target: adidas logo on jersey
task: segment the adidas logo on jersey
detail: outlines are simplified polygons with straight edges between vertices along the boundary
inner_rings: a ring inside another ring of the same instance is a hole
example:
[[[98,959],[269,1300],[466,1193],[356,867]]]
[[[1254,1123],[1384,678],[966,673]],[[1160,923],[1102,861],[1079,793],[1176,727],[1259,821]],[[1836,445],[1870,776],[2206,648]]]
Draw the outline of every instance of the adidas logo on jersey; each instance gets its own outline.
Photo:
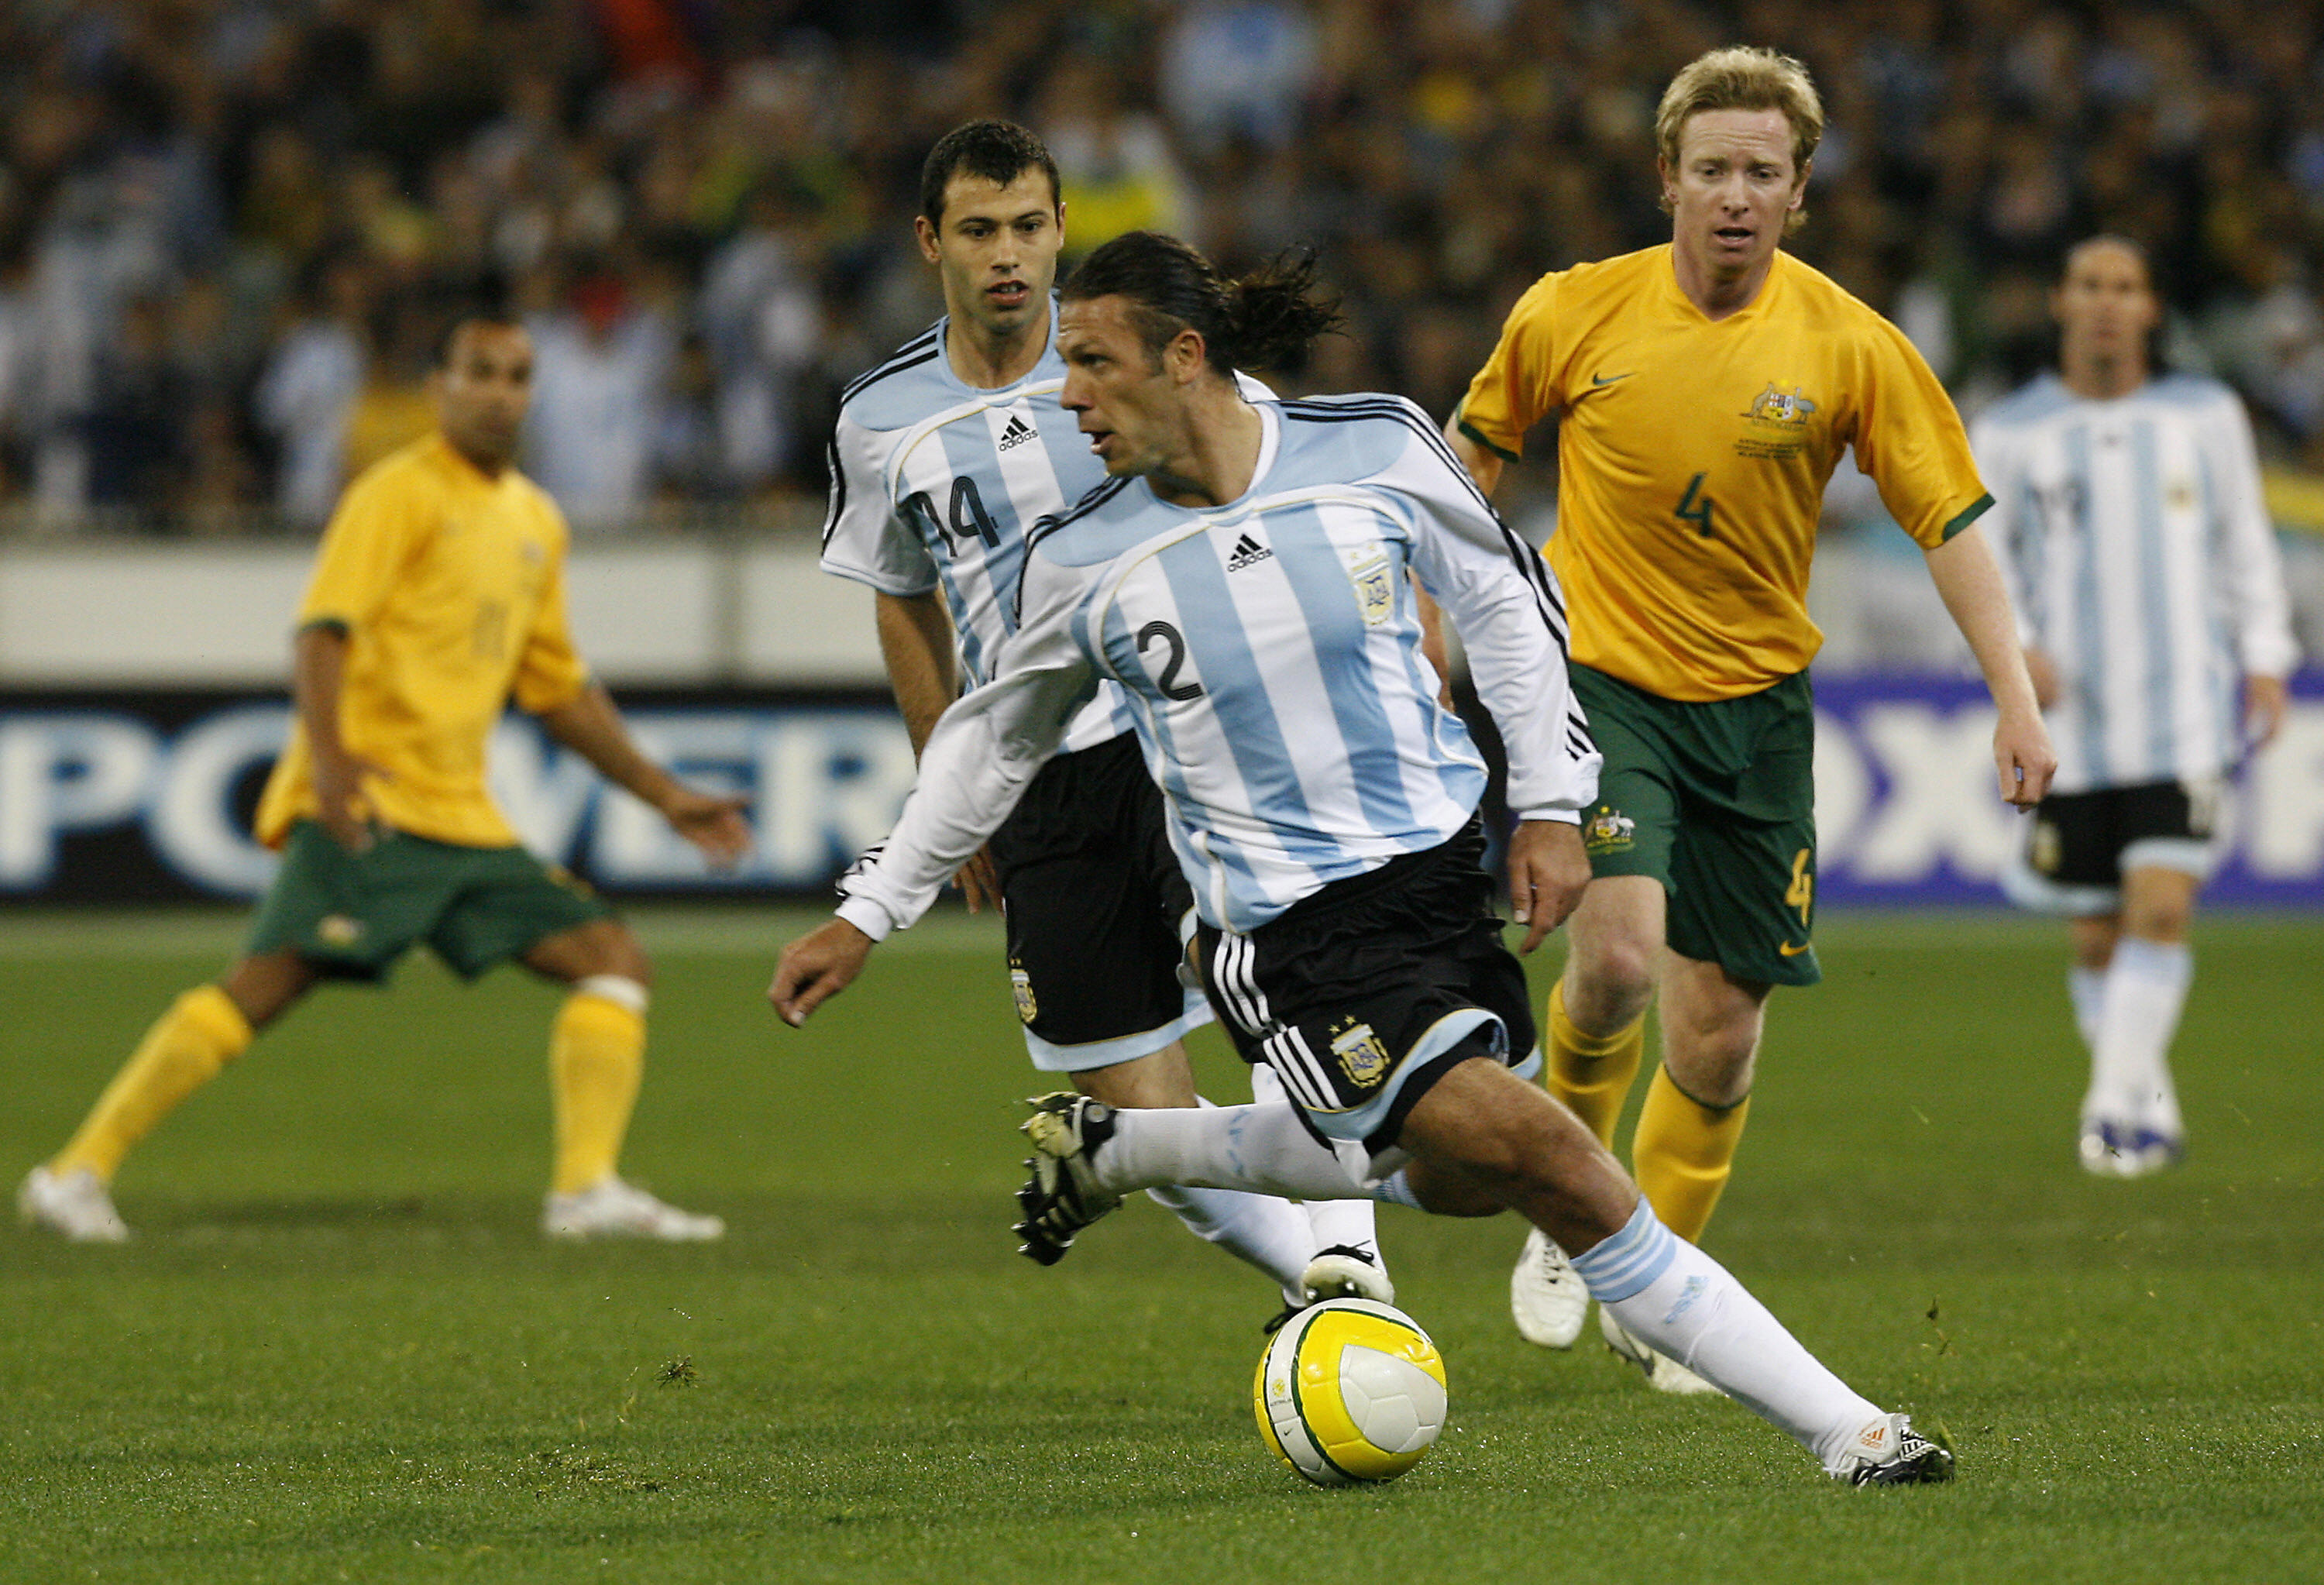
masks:
[[[1035,438],[1038,432],[1019,415],[1012,413],[997,444],[997,450],[1006,452],[1021,444]]]
[[[1242,570],[1273,556],[1272,549],[1255,539],[1250,534],[1246,532],[1240,536],[1230,555],[1226,567],[1231,573]]]

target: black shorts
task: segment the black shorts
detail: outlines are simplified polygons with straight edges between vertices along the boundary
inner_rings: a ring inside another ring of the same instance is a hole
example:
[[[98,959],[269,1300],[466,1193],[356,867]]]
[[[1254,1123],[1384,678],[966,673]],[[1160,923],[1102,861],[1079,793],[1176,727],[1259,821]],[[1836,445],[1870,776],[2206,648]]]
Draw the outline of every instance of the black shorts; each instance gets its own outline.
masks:
[[[2165,781],[2045,797],[2028,822],[2020,870],[2010,889],[2021,901],[2077,912],[2110,911],[2109,899],[2120,886],[2125,867],[2148,863],[2207,876],[2218,809],[2218,784]]]
[[[1201,926],[1197,934],[1205,984],[1214,1009],[1245,1061],[1271,1065],[1309,1126],[1327,1142],[1358,1142],[1375,1154],[1393,1145],[1412,1106],[1449,1068],[1471,1056],[1490,1055],[1519,1068],[1532,1058],[1536,1038],[1524,969],[1503,944],[1491,881],[1478,864],[1485,844],[1474,818],[1462,833],[1435,849],[1400,857],[1370,872],[1333,883],[1247,935]]]
[[[1017,1007],[1033,1063],[1045,1071],[1071,1072],[1111,1065],[1161,1049],[1211,1018],[1205,1004],[1180,981],[1184,925],[1191,914],[1192,895],[1168,842],[1162,800],[1132,734],[1094,748],[1056,757],[1037,774],[1016,809],[989,843],[1003,893],[1010,964]]]

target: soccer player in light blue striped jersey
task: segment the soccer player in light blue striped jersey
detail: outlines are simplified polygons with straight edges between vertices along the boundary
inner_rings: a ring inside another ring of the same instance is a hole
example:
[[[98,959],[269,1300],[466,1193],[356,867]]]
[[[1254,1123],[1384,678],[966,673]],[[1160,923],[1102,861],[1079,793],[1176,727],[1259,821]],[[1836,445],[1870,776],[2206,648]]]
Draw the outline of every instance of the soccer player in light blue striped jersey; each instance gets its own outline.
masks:
[[[1038,136],[1011,124],[978,120],[957,128],[936,144],[925,164],[917,240],[942,283],[946,316],[844,392],[831,450],[831,505],[824,534],[823,568],[873,588],[882,654],[916,752],[965,679],[981,686],[1013,631],[1027,529],[1100,483],[1104,472],[1056,398],[1065,370],[1055,349],[1052,288],[1064,224],[1054,163]],[[1033,1063],[1115,1107],[1197,1104],[1182,1036],[1211,1018],[1203,998],[1180,983],[1181,926],[1191,903],[1164,837],[1160,800],[1140,761],[1121,690],[1107,683],[1074,713],[1017,814],[961,875],[972,907],[1002,903],[1013,994]],[[1369,1203],[1324,1203],[1302,1209],[1275,1199],[1172,1185],[1154,1193],[1194,1231],[1273,1276],[1294,1308],[1317,1288],[1390,1295]],[[1025,1253],[1050,1260],[1059,1252],[1028,1238]]]
[[[2216,816],[2224,778],[2276,732],[2286,708],[2285,679],[2297,660],[2281,562],[2264,506],[2248,419],[2233,392],[2215,380],[2152,372],[2147,343],[2162,315],[2142,249],[2126,239],[2101,235],[2072,249],[2052,305],[2061,327],[2060,367],[1987,411],[1971,431],[1979,467],[1997,500],[1992,530],[2006,548],[2031,671],[2054,736],[2060,767],[2007,882],[2016,900],[2071,916],[2074,945],[2070,995],[2093,1064],[2080,1117],[2080,1160],[2093,1174],[2135,1176],[2177,1162],[2186,1138],[2167,1057],[2192,973],[2188,932],[2195,898],[2213,862]]]
[[[1035,1177],[1019,1195],[1028,1228],[1060,1248],[1133,1189],[1184,1181],[1316,1198],[1370,1194],[1448,1215],[1515,1210],[1559,1241],[1595,1297],[1637,1335],[1793,1434],[1833,1476],[1863,1485],[1947,1479],[1950,1451],[1847,1387],[1711,1257],[1669,1232],[1593,1133],[1526,1077],[1541,1065],[1522,969],[1502,943],[1477,814],[1485,769],[1421,653],[1412,573],[1453,622],[1508,752],[1509,891],[1529,952],[1572,910],[1590,876],[1577,821],[1595,792],[1599,757],[1567,685],[1562,607],[1547,566],[1499,522],[1421,410],[1396,396],[1251,404],[1233,382],[1240,364],[1280,367],[1335,318],[1314,295],[1313,263],[1285,263],[1232,282],[1176,240],[1137,232],[1097,249],[1064,288],[1058,342],[1068,371],[1061,399],[1111,477],[1028,538],[1018,625],[987,682],[945,714],[896,831],[829,924],[787,947],[768,994],[794,1026],[856,976],[877,939],[918,919],[948,877],[1001,823],[1102,680],[1122,687],[1201,917],[1191,955],[1238,1050],[1278,1074],[1288,1100],[1235,1108],[1121,1110],[1065,1093],[1035,1102]]]

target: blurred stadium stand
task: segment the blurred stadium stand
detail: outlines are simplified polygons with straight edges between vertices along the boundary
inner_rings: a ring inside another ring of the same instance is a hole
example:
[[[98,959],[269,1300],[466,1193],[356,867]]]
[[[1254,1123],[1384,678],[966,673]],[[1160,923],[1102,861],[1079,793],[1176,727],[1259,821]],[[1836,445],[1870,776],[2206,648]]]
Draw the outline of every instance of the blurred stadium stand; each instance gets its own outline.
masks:
[[[924,151],[962,118],[1004,114],[1040,128],[1060,156],[1075,248],[1140,225],[1183,232],[1230,265],[1312,244],[1347,300],[1351,329],[1281,382],[1300,392],[1390,388],[1448,412],[1517,296],[1541,271],[1667,239],[1653,179],[1652,110],[1672,70],[1704,48],[1746,39],[1805,57],[1831,115],[1796,251],[1899,322],[1972,412],[2049,357],[2046,288],[2067,243],[2103,228],[2145,243],[2170,309],[2166,360],[2232,381],[2257,419],[2310,655],[2324,641],[2324,5],[2250,0],[2111,5],[2051,0],[1890,0],[1877,8],[1783,0],[13,0],[0,7],[0,894],[41,895],[78,843],[142,821],[198,889],[246,891],[262,871],[226,809],[279,722],[282,635],[312,535],[347,475],[425,426],[425,352],[451,304],[504,293],[535,325],[542,376],[527,462],[576,521],[576,626],[611,681],[674,689],[658,731],[718,734],[695,706],[724,689],[773,710],[724,749],[798,827],[770,878],[811,877],[884,822],[909,774],[869,691],[839,717],[798,691],[877,687],[869,617],[812,567],[827,429],[839,387],[940,311],[908,233]],[[1913,548],[1846,471],[1833,488],[1814,594],[1834,711],[1827,776],[1836,886],[1860,854],[1865,896],[1908,898],[1945,874],[1981,896],[2007,831],[1942,817],[1978,791],[1943,780],[1976,734],[1967,695],[1849,702],[1849,672],[1959,670],[1963,660]],[[2253,884],[2324,898],[2324,698],[2312,680],[2253,819]],[[103,690],[176,687],[265,701],[263,722],[189,698],[109,726]],[[521,803],[572,842],[585,805],[535,746]],[[1537,540],[1551,529],[1554,459],[1544,447],[1504,492],[1509,514]],[[636,881],[663,860],[599,856],[595,873]]]

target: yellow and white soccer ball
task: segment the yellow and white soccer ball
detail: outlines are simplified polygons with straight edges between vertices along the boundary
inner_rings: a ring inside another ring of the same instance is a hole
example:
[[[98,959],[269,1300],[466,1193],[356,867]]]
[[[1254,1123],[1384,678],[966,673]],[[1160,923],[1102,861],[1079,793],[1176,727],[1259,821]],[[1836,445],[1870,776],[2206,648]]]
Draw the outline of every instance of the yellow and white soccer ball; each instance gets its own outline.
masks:
[[[1446,1418],[1447,1400],[1443,1362],[1430,1338],[1406,1315],[1388,1304],[1351,1298],[1321,1302],[1296,1313],[1277,1332],[1261,1356],[1254,1388],[1256,1415],[1264,1441],[1296,1472],[1317,1485],[1340,1486],[1391,1480],[1415,1466],[1438,1437]]]

